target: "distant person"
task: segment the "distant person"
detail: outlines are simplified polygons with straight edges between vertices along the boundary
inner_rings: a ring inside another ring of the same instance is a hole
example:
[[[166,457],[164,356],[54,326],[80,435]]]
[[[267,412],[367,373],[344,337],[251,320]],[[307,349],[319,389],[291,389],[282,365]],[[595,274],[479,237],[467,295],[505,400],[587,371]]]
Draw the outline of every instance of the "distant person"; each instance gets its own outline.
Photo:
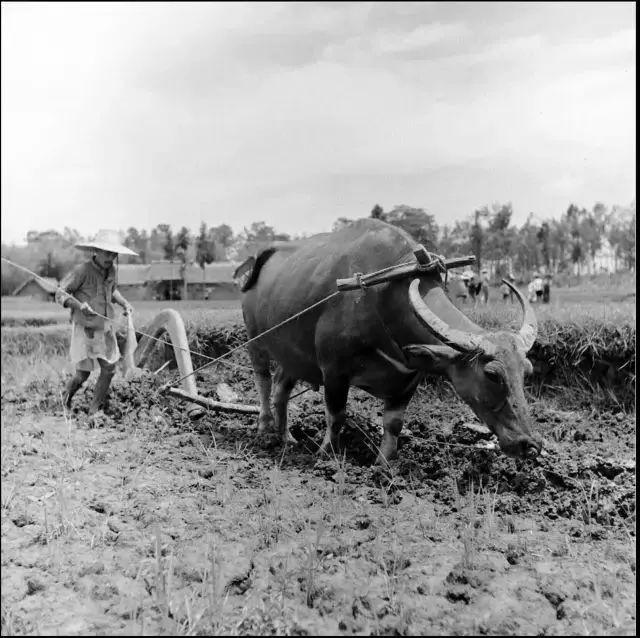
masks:
[[[500,287],[500,290],[502,297],[503,302],[506,303],[512,295],[511,289],[509,287],[506,283],[502,283]]]
[[[462,283],[465,289],[466,293],[464,301],[466,301],[466,299],[470,294],[469,287],[469,283],[471,275],[470,271],[466,271],[462,273],[461,277]]]
[[[539,273],[535,273],[533,282],[536,299],[538,302],[542,301],[544,283],[542,278]]]
[[[116,364],[121,355],[117,342],[114,324],[115,313],[114,302],[122,307],[125,315],[132,313],[132,307],[117,289],[115,264],[118,254],[138,255],[121,244],[117,230],[99,230],[94,241],[75,244],[79,248],[92,250],[90,259],[78,265],[62,279],[55,296],[56,302],[71,309],[71,332],[70,357],[76,368],[75,376],[67,384],[63,398],[64,407],[70,409],[73,397],[86,381],[92,370],[99,368],[100,372],[88,413],[93,416],[101,410],[106,400]]]
[[[528,299],[530,303],[535,303],[536,301],[536,293],[535,289],[534,280],[532,279],[528,285],[527,287]]]
[[[470,274],[467,281],[467,287],[470,299],[475,305],[476,301],[476,296],[479,290],[475,278],[475,274],[471,273]]]
[[[490,281],[489,278],[488,271],[486,268],[482,270],[481,282],[480,280],[482,297],[484,305],[488,304],[489,294],[489,285]]]
[[[551,275],[546,273],[544,280],[543,287],[542,299],[543,303],[550,303],[550,295]]]

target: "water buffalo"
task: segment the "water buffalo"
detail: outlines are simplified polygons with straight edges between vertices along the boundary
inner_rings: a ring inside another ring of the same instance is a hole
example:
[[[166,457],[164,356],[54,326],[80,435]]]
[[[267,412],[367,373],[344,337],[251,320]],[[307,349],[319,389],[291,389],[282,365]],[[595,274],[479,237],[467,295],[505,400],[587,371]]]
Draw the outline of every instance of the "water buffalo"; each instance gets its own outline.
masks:
[[[525,314],[520,332],[503,331],[488,332],[471,321],[447,298],[439,273],[425,272],[413,277],[388,282],[361,290],[342,292],[248,345],[260,399],[259,433],[275,427],[285,441],[292,440],[287,423],[287,402],[297,380],[324,387],[325,409],[327,426],[321,450],[336,449],[340,430],[343,426],[349,386],[356,386],[384,400],[383,437],[376,463],[384,464],[397,456],[397,442],[407,405],[425,373],[446,375],[460,396],[497,436],[501,450],[509,456],[534,457],[541,451],[541,440],[531,433],[529,412],[523,389],[524,375],[533,371],[526,354],[536,338],[537,320],[527,300],[514,288]],[[377,270],[411,260],[418,245],[405,231],[375,219],[362,219],[336,232],[316,235],[300,243],[293,251],[270,248],[259,254],[243,289],[242,310],[249,337],[253,338],[336,292],[336,279]],[[270,360],[277,362],[272,412],[270,404],[271,386]]]

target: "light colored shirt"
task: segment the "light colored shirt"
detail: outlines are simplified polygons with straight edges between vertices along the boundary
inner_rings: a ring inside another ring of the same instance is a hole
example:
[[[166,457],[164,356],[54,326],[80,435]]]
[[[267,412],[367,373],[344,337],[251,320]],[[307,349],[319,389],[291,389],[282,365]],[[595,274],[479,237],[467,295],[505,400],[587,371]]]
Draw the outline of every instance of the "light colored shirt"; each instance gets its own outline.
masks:
[[[73,268],[62,280],[55,296],[56,302],[64,306],[65,302],[72,296],[82,303],[87,302],[94,311],[110,319],[115,318],[115,309],[113,296],[116,290],[116,271],[112,266],[108,271],[102,268],[92,259]],[[77,309],[73,309],[71,315],[72,321],[82,326],[92,327],[102,329],[105,323],[104,318],[93,316],[87,317]]]

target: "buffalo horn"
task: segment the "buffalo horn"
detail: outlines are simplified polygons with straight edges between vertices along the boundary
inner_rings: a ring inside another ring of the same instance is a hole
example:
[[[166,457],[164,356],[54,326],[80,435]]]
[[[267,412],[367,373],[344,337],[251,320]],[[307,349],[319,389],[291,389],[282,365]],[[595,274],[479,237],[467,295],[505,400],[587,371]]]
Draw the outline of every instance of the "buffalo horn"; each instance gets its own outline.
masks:
[[[416,278],[411,283],[409,289],[410,302],[416,315],[435,336],[446,345],[460,352],[482,351],[489,356],[495,355],[496,346],[490,342],[480,334],[475,334],[453,328],[448,325],[429,309],[419,293],[420,278]]]
[[[501,281],[506,284],[515,294],[523,310],[524,315],[523,319],[523,323],[518,334],[523,350],[526,352],[530,350],[537,336],[537,320],[533,309],[527,299],[523,296],[519,290],[508,281],[504,279]]]

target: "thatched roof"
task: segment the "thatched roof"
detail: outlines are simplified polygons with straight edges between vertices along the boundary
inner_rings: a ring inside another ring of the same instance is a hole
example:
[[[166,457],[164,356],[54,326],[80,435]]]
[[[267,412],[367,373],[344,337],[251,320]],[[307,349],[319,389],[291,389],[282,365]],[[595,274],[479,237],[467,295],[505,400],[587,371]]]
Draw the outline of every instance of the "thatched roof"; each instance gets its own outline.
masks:
[[[150,266],[146,264],[119,264],[117,271],[117,280],[119,285],[143,285],[148,279]]]
[[[182,281],[183,275],[182,264],[178,261],[173,262],[165,261],[156,261],[149,264],[123,264],[118,266],[118,285],[141,285],[147,282],[174,281]],[[237,265],[235,262],[216,262],[206,265],[203,269],[193,263],[186,266],[185,278],[188,284],[195,283],[212,284],[233,282],[233,273]]]
[[[51,294],[55,293],[58,286],[58,282],[55,278],[45,277],[34,277],[32,276],[25,281],[21,284],[13,291],[12,295],[18,295],[29,283],[33,282],[35,283],[46,292]]]

